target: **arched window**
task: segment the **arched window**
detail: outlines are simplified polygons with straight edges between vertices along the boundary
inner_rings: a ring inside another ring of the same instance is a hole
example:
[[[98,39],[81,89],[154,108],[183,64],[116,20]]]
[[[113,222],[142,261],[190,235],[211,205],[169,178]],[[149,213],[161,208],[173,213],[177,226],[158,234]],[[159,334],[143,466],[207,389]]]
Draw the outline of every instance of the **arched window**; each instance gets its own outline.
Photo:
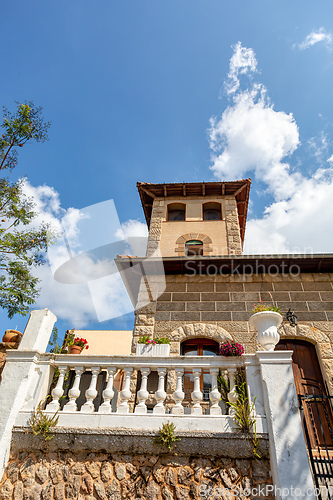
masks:
[[[185,243],[185,255],[188,256],[194,256],[203,255],[203,242],[199,240],[190,240]]]
[[[185,215],[186,205],[181,203],[173,203],[168,205],[167,209],[168,211],[167,216],[167,220],[170,221],[184,221],[185,219]]]
[[[222,220],[221,205],[220,203],[214,202],[203,203],[203,220]]]

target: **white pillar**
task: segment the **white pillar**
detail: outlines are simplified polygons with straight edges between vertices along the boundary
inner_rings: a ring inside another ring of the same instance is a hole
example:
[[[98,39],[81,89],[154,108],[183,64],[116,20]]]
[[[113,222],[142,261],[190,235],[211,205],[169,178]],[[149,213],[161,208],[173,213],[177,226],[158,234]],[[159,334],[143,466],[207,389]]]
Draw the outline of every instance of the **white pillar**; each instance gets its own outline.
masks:
[[[125,379],[123,389],[120,393],[121,402],[117,409],[117,413],[129,413],[129,409],[128,400],[129,400],[131,396],[130,385],[131,376],[133,371],[133,368],[125,368]]]
[[[135,413],[138,414],[146,414],[147,412],[147,407],[145,401],[149,398],[149,394],[147,390],[147,381],[150,370],[149,368],[140,368],[142,380],[141,378],[141,385],[140,389],[137,394],[137,395],[139,402],[137,406],[135,408]]]
[[[49,412],[56,412],[60,409],[60,405],[59,401],[64,392],[63,387],[64,379],[67,372],[67,368],[66,366],[64,367],[60,367],[58,368],[59,372],[59,375],[58,380],[56,386],[52,391],[52,401],[46,406],[45,410]]]
[[[57,318],[52,312],[47,309],[41,310],[34,310],[30,312],[30,316],[22,337],[19,347],[19,350],[30,350],[34,351],[45,352],[51,335],[54,324],[56,322]]]
[[[165,409],[164,404],[163,404],[166,397],[166,393],[164,389],[165,383],[166,368],[158,368],[158,377],[159,375],[158,389],[155,393],[155,397],[158,403],[154,406],[153,411],[154,414],[165,414]]]
[[[230,385],[230,390],[228,394],[228,401],[231,403],[236,403],[238,399],[238,394],[236,390],[235,379],[236,374],[237,372],[236,368],[229,368],[228,370],[228,374]],[[230,407],[229,411],[229,415],[232,416],[236,413],[235,412],[234,408]]]
[[[40,352],[45,352],[52,330],[54,324],[57,318],[51,311],[45,309],[38,311],[32,311],[19,346],[19,350],[7,350],[6,363],[2,373],[0,388],[0,481],[8,461],[11,441],[12,429],[19,412],[28,397],[34,405],[34,397],[37,384],[41,387],[49,373],[49,362],[40,364]],[[33,381],[35,381],[34,387],[31,387]]]
[[[221,398],[221,394],[218,390],[217,377],[219,372],[219,368],[212,368],[211,370],[210,368],[211,380],[211,390],[209,395],[211,403],[210,411],[210,415],[221,415],[222,411],[219,405],[219,402]]]
[[[184,414],[184,407],[182,406],[182,402],[184,399],[184,395],[185,397],[182,387],[182,383],[184,371],[184,368],[176,368],[175,371],[177,379],[176,391],[173,394],[173,398],[176,404],[175,405],[172,409],[172,414],[180,415]]]
[[[200,404],[203,398],[203,395],[200,389],[200,384],[201,368],[193,368],[192,370],[194,378],[194,389],[192,393],[191,394],[191,398],[194,404],[193,405],[191,409],[191,414],[196,415],[202,415],[202,409]]]
[[[315,500],[314,489],[300,415],[295,387],[291,361],[292,351],[268,351],[256,353],[259,362],[262,381],[263,396],[269,436],[270,454],[270,459],[273,481],[276,488],[276,500],[290,500],[291,489],[299,488],[302,492],[302,497]]]
[[[103,392],[103,396],[104,402],[100,405],[99,409],[99,413],[108,414],[112,412],[111,404],[111,400],[112,400],[114,396],[113,383],[114,377],[116,370],[117,369],[113,367],[109,367],[108,370],[108,380],[107,385],[104,391]]]
[[[85,391],[86,402],[84,404],[81,409],[82,410],[80,411],[93,413],[95,409],[94,406],[93,402],[95,398],[96,398],[98,393],[96,389],[98,374],[99,376],[100,368],[98,367],[94,368],[91,368],[92,375],[90,384],[89,388]],[[90,369],[86,369],[87,372]]]
[[[84,372],[83,366],[76,366],[78,367],[74,367],[75,373],[75,377],[73,385],[68,394],[69,398],[69,400],[65,406],[64,405],[63,411],[70,412],[75,412],[77,411],[77,407],[76,400],[80,395],[80,391],[79,387],[82,373]]]

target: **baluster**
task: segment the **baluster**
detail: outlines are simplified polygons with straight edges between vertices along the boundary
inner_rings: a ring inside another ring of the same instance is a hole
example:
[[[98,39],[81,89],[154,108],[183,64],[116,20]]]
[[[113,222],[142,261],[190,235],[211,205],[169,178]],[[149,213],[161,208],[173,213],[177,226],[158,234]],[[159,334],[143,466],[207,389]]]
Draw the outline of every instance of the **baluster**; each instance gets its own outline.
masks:
[[[97,381],[98,376],[100,371],[100,367],[95,367],[97,368],[91,368],[86,370],[86,371],[90,371],[91,369],[92,375],[89,388],[85,391],[86,402],[84,404],[81,408],[82,413],[83,412],[87,412],[91,413],[95,410],[94,406],[93,401],[97,396],[98,393],[96,389]]]
[[[80,391],[79,388],[81,376],[83,372],[83,366],[78,366],[80,367],[74,367],[75,372],[75,376],[74,383],[68,394],[69,398],[69,399],[68,403],[64,406],[64,411],[73,412],[77,411],[77,407],[76,400],[80,395]]]
[[[192,370],[194,378],[194,389],[192,393],[191,394],[191,398],[194,404],[193,405],[191,409],[191,414],[198,415],[202,415],[202,409],[200,403],[203,399],[203,395],[200,389],[200,384],[201,368],[193,368]]]
[[[177,379],[177,383],[176,390],[173,394],[173,398],[175,402],[175,404],[173,408],[172,409],[172,414],[174,414],[179,415],[184,414],[184,407],[182,406],[182,402],[184,399],[184,394],[182,386],[183,375],[184,373],[184,368],[176,368],[175,370]]]
[[[59,401],[64,392],[63,387],[64,380],[67,370],[67,366],[63,367],[55,368],[59,370],[59,376],[57,382],[56,387],[54,387],[51,393],[53,398],[51,402],[47,405],[45,409],[46,411],[55,412],[59,410],[60,409],[60,405]]]
[[[228,394],[228,399],[230,403],[236,403],[238,398],[238,393],[237,395],[235,384],[235,380],[236,372],[237,372],[236,368],[230,368],[228,369],[228,373],[230,384],[230,391]],[[229,415],[233,416],[235,413],[235,411],[231,406],[229,410]]]
[[[139,402],[137,406],[135,408],[135,413],[138,414],[146,414],[147,412],[147,407],[145,401],[149,398],[149,394],[147,390],[147,381],[150,370],[149,368],[141,368],[140,371],[141,371],[141,375],[142,377],[140,390],[138,391],[137,395]]]
[[[166,393],[164,389],[165,383],[166,368],[158,368],[159,381],[158,384],[158,389],[155,393],[155,397],[158,403],[154,406],[153,411],[154,414],[165,414],[165,408],[163,403],[166,397]]]
[[[117,413],[123,413],[121,414],[129,413],[129,408],[128,401],[132,395],[130,389],[130,385],[131,377],[133,370],[133,368],[125,368],[125,379],[123,389],[120,393],[121,402],[117,409]]]
[[[113,383],[115,373],[117,369],[113,367],[109,367],[108,370],[108,380],[107,385],[103,392],[103,397],[104,401],[99,408],[99,413],[106,414],[108,414],[112,412],[111,404],[111,400],[112,400],[114,396]]]
[[[221,394],[218,390],[217,376],[218,378],[219,369],[217,368],[212,368],[210,369],[211,379],[211,391],[209,395],[211,403],[210,411],[210,415],[221,415],[222,412],[220,406],[219,407],[219,402],[221,398]]]

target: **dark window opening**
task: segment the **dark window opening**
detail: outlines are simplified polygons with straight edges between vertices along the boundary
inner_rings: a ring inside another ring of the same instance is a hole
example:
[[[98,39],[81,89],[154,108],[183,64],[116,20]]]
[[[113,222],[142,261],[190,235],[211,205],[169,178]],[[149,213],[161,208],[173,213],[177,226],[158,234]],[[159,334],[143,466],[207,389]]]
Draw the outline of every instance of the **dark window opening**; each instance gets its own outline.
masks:
[[[173,203],[169,205],[168,206],[168,213],[167,220],[170,221],[184,221],[185,219],[185,208],[186,208],[185,204],[179,203]]]
[[[194,256],[203,255],[203,242],[198,240],[190,240],[185,243],[185,255],[188,256]]]
[[[221,208],[221,204],[219,203],[213,202],[209,202],[204,204],[203,205],[203,220],[220,220],[222,219]]]

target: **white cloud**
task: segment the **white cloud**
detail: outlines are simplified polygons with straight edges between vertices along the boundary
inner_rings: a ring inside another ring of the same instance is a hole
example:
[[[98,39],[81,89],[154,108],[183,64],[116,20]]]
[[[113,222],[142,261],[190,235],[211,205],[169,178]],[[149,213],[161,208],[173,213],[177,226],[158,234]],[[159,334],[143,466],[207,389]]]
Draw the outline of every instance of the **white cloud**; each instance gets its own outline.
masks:
[[[59,194],[50,186],[33,186],[26,180],[22,188],[28,198],[33,198],[37,215],[33,222],[33,227],[38,227],[41,222],[49,223],[57,233],[57,244],[49,246],[48,254],[50,265],[40,266],[33,271],[40,280],[40,294],[34,307],[48,308],[60,318],[68,322],[68,327],[82,328],[92,321],[103,321],[131,312],[133,308],[114,262],[119,248],[134,255],[145,255],[147,240],[147,226],[139,221],[129,220],[120,226],[113,199],[80,210],[73,208],[65,210],[61,208]]]
[[[304,50],[316,44],[321,42],[323,43],[328,47],[332,47],[333,41],[333,37],[332,33],[328,32],[322,27],[316,31],[314,29],[305,39],[305,40],[298,45],[299,49]]]
[[[256,71],[257,63],[253,49],[243,48],[240,41],[233,48],[234,52],[230,60],[230,65],[229,69],[228,78],[225,83],[225,87],[228,94],[234,94],[238,89],[240,85],[239,75],[248,75]]]
[[[234,85],[235,90],[230,104],[220,117],[211,119],[209,133],[213,164],[211,168],[218,179],[235,179],[254,175],[255,180],[265,184],[271,196],[271,202],[262,216],[248,219],[244,252],[249,254],[278,253],[330,252],[333,248],[333,234],[328,230],[331,226],[331,216],[330,203],[333,198],[333,157],[328,158],[329,168],[323,168],[323,161],[313,175],[307,177],[301,172],[291,166],[287,160],[300,145],[298,128],[293,116],[282,111],[276,111],[269,100],[265,87],[257,83],[250,82],[247,89],[241,91],[237,75]],[[323,160],[328,148],[328,142],[325,134],[321,133],[318,138],[313,138],[310,144],[318,160]],[[255,71],[257,64],[251,51],[251,64],[247,66],[249,75]],[[234,50],[239,53],[240,48],[237,44]],[[231,79],[229,71],[227,82]],[[231,74],[235,75],[231,67]]]

